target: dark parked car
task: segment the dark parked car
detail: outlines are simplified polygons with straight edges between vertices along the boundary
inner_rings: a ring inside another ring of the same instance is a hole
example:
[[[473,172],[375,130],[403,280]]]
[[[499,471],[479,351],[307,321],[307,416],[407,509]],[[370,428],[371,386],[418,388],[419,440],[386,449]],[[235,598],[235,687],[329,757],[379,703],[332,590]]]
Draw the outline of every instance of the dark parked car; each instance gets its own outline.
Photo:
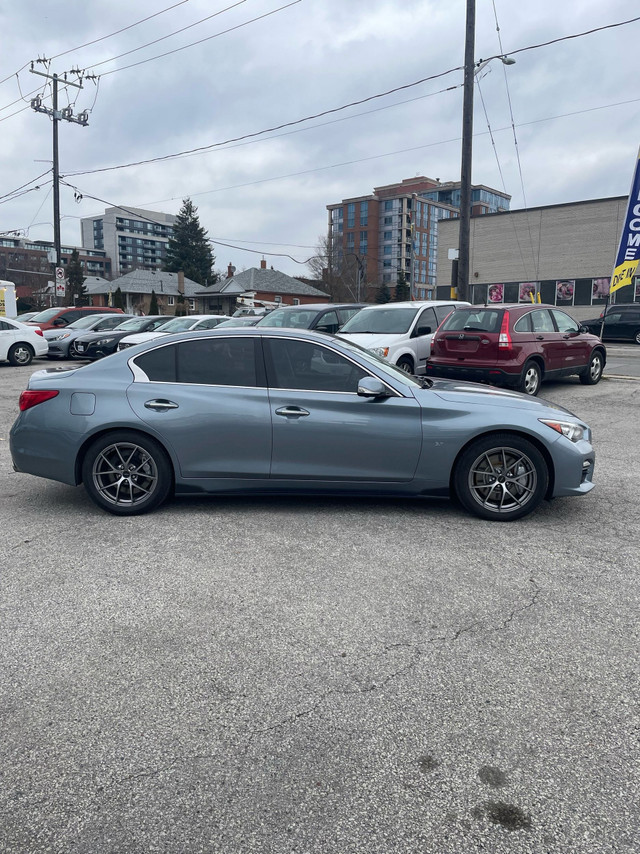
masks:
[[[286,306],[272,311],[260,318],[255,325],[259,327],[270,327],[308,329],[333,334],[365,305],[364,303],[338,304],[325,303],[294,306]]]
[[[530,513],[545,498],[582,495],[591,491],[595,458],[589,426],[565,409],[537,399],[476,384],[415,378],[348,340],[309,331],[252,327],[169,334],[112,355],[108,360],[69,370],[50,369],[33,374],[20,398],[20,413],[9,436],[15,470],[75,485],[81,482],[96,505],[118,516],[150,512],[174,492],[179,495],[270,493],[446,497],[454,493],[467,510],[488,520],[509,521]]]
[[[91,306],[75,307],[71,306],[69,307],[55,307],[44,310],[38,313],[28,321],[28,325],[36,326],[40,327],[43,331],[48,329],[65,327],[84,316],[94,314],[118,313],[124,316],[124,312],[120,308]]]
[[[84,335],[75,339],[73,356],[77,358],[95,360],[114,353],[120,340],[126,336],[141,332],[154,331],[164,324],[174,319],[174,316],[156,316],[136,317],[126,320],[114,329],[103,333],[97,332]]]
[[[602,328],[602,340],[631,340],[640,346],[640,303],[635,304],[623,304],[609,306],[606,311],[601,313],[599,318],[592,319],[580,322],[592,333],[599,336]],[[601,323],[604,316],[604,325]]]
[[[537,395],[542,381],[577,374],[583,384],[591,385],[599,382],[606,362],[606,349],[597,337],[588,332],[566,313],[550,305],[519,305],[478,306],[458,309],[445,320],[431,340],[431,354],[426,367],[426,375],[471,380],[512,387],[528,395]]]
[[[46,330],[43,335],[49,343],[49,350],[47,355],[48,359],[71,358],[75,355],[75,342],[77,338],[92,332],[102,332],[113,329],[126,320],[134,316],[118,313],[110,314],[88,314],[75,321],[63,328]]]

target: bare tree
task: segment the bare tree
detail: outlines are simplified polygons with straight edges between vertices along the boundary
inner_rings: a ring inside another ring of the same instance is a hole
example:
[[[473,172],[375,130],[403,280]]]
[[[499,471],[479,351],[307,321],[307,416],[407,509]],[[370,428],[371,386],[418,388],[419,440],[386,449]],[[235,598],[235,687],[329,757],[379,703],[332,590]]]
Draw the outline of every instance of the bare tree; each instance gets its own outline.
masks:
[[[318,238],[316,253],[307,263],[313,278],[322,281],[323,287],[331,296],[333,301],[361,302],[365,299],[367,294],[366,259],[355,253],[341,254],[335,244],[325,234]]]

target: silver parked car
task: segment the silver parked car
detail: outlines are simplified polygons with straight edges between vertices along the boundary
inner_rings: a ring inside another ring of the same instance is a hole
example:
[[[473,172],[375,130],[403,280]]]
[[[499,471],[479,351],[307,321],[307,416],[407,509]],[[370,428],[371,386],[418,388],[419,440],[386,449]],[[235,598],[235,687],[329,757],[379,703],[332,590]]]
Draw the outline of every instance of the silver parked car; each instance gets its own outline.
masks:
[[[9,435],[15,470],[75,485],[82,483],[95,504],[116,515],[132,515],[155,509],[174,492],[179,495],[211,493],[359,494],[446,497],[454,493],[466,509],[486,519],[509,521],[528,514],[545,498],[583,495],[593,488],[594,455],[588,426],[568,411],[536,398],[479,384],[414,378],[368,351],[346,340],[311,331],[250,327],[164,336],[81,368],[51,369],[34,373],[20,399],[20,413]]]
[[[49,359],[73,358],[78,355],[75,349],[75,340],[88,332],[102,332],[112,330],[128,319],[135,317],[132,315],[116,313],[108,314],[89,314],[78,319],[62,329],[58,328],[47,330],[42,334],[49,343],[49,350],[47,355]]]

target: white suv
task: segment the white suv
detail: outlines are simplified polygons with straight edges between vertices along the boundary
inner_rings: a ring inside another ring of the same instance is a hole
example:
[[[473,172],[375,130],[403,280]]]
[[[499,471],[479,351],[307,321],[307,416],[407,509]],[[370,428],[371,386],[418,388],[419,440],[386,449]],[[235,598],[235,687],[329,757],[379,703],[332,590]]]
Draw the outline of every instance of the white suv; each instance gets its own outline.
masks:
[[[442,301],[415,301],[387,303],[363,308],[339,329],[338,334],[384,358],[411,374],[424,374],[430,351],[431,338],[442,321],[456,308],[470,306],[469,302]]]

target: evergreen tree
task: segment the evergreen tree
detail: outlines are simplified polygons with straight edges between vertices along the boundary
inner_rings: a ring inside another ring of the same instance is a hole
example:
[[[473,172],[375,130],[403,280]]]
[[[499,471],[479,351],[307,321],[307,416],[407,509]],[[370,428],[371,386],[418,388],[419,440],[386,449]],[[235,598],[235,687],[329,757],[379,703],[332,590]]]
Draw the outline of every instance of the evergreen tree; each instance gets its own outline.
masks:
[[[67,297],[70,304],[74,305],[78,302],[82,301],[86,294],[86,290],[84,287],[85,278],[77,249],[73,249],[67,268]]]
[[[406,277],[404,271],[400,271],[398,275],[395,293],[395,301],[408,301],[411,297],[409,286],[406,280]]]
[[[188,307],[187,303],[183,294],[179,294],[176,301],[175,311],[174,312],[175,316],[184,316],[188,315]]]
[[[383,282],[378,288],[375,300],[377,304],[383,304],[387,303],[391,301],[391,294],[388,286],[386,282]]]
[[[154,290],[152,288],[149,312],[150,315],[158,315],[159,313],[158,307],[157,296]]]
[[[119,308],[124,310],[125,306],[124,298],[120,287],[118,286],[113,294],[112,299],[112,304],[114,308]]]
[[[173,234],[168,243],[164,269],[169,272],[176,272],[183,271],[186,277],[204,286],[208,286],[217,281],[217,276],[212,270],[215,259],[209,242],[207,238],[207,231],[201,226],[196,208],[190,199],[184,199],[173,228]]]

